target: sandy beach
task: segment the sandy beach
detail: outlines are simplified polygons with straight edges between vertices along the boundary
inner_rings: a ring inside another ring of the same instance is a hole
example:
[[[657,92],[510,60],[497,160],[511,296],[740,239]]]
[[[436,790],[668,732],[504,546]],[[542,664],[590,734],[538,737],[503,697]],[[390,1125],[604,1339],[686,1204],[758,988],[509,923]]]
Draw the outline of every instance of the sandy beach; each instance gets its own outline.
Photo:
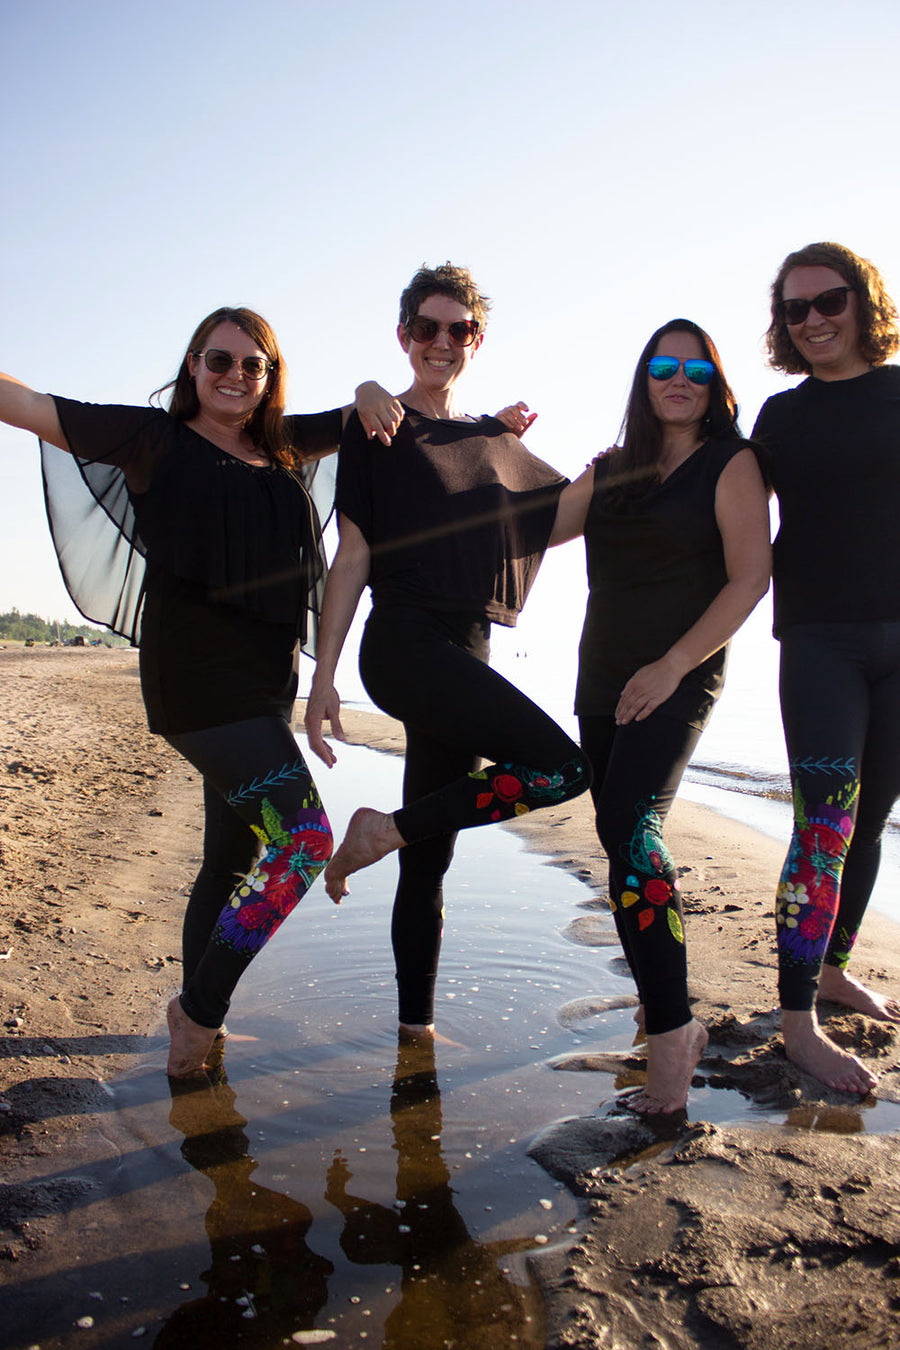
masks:
[[[553,1067],[596,1076],[597,1114],[548,1125],[532,1144],[532,1155],[584,1200],[584,1221],[570,1246],[544,1254],[533,1263],[548,1305],[551,1347],[739,1347],[754,1350],[895,1347],[900,1341],[900,1193],[897,1134],[866,1133],[866,1116],[878,1102],[900,1102],[900,1048],[894,1027],[829,1006],[820,1010],[832,1038],[854,1049],[881,1078],[876,1096],[863,1101],[821,1088],[786,1062],[777,1031],[772,896],[784,845],[691,804],[678,802],[667,835],[683,879],[694,1012],[709,1028],[710,1044],[698,1071],[708,1083],[735,1088],[760,1106],[760,1127],[720,1127],[682,1116],[657,1126],[633,1119],[615,1106],[615,1089],[641,1081],[641,1046],[621,1055],[580,1053]],[[72,1168],[90,1145],[106,1082],[162,1027],[165,1002],[179,983],[180,917],[200,847],[200,783],[166,745],[144,728],[135,652],[108,649],[0,649],[0,974],[3,996],[0,1072],[0,1145],[5,1183],[0,1193],[0,1282],[8,1287],[49,1267],[68,1201],[35,1184],[50,1155]],[[591,941],[592,914],[605,906],[605,864],[596,842],[588,798],[516,822],[528,847],[578,874],[595,894],[573,919],[575,940]],[[882,991],[900,991],[900,928],[875,914],[868,917],[852,963],[855,975]],[[388,718],[347,710],[348,739],[388,753],[402,753],[402,730]]]

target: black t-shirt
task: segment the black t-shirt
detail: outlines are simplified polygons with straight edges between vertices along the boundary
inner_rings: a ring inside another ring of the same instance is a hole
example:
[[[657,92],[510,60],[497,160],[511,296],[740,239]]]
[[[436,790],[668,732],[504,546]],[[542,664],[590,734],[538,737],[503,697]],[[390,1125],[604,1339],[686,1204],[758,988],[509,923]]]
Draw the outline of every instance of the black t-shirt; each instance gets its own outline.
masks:
[[[142,686],[151,730],[176,733],[285,711],[294,697],[293,650],[298,637],[310,643],[314,635],[318,588],[324,568],[318,517],[300,474],[275,466],[256,468],[226,453],[161,409],[91,404],[56,397],[58,416],[72,454],[41,445],[48,515],[64,578],[75,603],[86,616],[140,642]],[[342,416],[334,412],[285,419],[292,444],[307,454],[337,448]]]
[[[827,382],[810,377],[797,387],[768,399],[761,410],[752,435],[760,443],[762,468],[779,498],[780,524],[773,551],[775,636],[794,624],[816,622],[900,621],[900,366],[883,366],[852,379]]]
[[[607,490],[610,456],[596,463],[594,489],[585,527],[589,598],[579,652],[579,669],[575,709],[579,716],[612,715],[626,681],[641,667],[657,660],[699,619],[727,581],[723,546],[715,515],[715,497],[720,473],[747,444],[742,440],[707,441],[663,481],[625,499]],[[685,675],[677,690],[662,706],[663,711],[702,729],[723,685],[727,645]]]
[[[335,506],[360,528],[371,550],[370,582],[374,605],[411,604],[427,608],[480,614],[503,625],[513,626],[534,579],[553,527],[559,493],[568,480],[529,452],[495,417],[483,417],[474,422],[431,419],[409,408],[389,450],[368,440],[356,414],[349,419],[341,444]]]

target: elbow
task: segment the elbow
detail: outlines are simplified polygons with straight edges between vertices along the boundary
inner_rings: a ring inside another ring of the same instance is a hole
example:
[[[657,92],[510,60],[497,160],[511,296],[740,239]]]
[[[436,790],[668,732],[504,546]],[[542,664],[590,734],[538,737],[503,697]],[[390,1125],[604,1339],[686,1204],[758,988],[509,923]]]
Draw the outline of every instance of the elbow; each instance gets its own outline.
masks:
[[[771,576],[770,568],[766,567],[755,573],[748,581],[747,589],[749,602],[748,613],[752,611],[767,594],[770,586]]]

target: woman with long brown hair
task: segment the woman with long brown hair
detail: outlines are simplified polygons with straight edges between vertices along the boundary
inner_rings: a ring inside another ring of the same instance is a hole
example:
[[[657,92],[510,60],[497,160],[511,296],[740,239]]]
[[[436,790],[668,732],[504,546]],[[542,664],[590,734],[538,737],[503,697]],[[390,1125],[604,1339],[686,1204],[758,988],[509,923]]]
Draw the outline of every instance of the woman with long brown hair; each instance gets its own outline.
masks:
[[[653,332],[638,361],[623,424],[624,442],[596,461],[584,528],[590,594],[580,647],[576,705],[583,747],[591,763],[597,832],[609,862],[609,896],[619,936],[637,986],[647,1033],[647,1085],[628,1104],[642,1113],[669,1112],[684,1108],[692,1076],[707,1041],[707,1032],[692,1014],[688,995],[686,939],[675,865],[663,839],[663,827],[683,774],[723,685],[728,641],[768,588],[770,553],[766,496],[754,455],[737,428],[737,407],[712,340],[696,323],[677,318]]]
[[[297,685],[293,656],[298,642],[312,644],[324,563],[319,522],[307,485],[315,460],[336,450],[348,408],[306,416],[285,416],[285,365],[274,334],[264,319],[246,308],[221,308],[200,323],[180,364],[168,408],[85,404],[36,392],[8,376],[0,376],[0,419],[40,436],[50,526],[67,586],[85,617],[106,624],[140,645],[141,685],[151,731],[161,734],[203,775],[205,826],[203,862],[186,908],[183,938],[183,991],[168,1005],[170,1076],[201,1072],[221,1028],[233,989],[249,963],[295,906],[332,854],[331,828],[288,721]],[[367,432],[389,440],[400,410],[387,393],[372,385],[362,417]]]

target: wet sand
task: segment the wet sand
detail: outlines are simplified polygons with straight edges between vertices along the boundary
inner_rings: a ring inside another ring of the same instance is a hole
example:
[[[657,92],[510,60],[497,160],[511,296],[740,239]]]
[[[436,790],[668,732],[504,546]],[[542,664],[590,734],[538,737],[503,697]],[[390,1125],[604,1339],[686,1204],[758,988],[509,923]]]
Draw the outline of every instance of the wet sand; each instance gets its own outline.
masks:
[[[595,1075],[598,1115],[551,1125],[532,1146],[546,1169],[585,1198],[586,1214],[580,1240],[535,1262],[550,1312],[550,1346],[795,1347],[888,1347],[900,1342],[900,1187],[897,1182],[897,1134],[865,1133],[877,1103],[822,1089],[786,1062],[777,1033],[770,901],[783,856],[782,844],[682,801],[673,810],[667,837],[682,874],[695,1011],[712,1035],[698,1074],[714,1086],[735,1087],[760,1106],[760,1128],[715,1126],[676,1118],[659,1131],[615,1112],[614,1089],[641,1081],[641,1053],[568,1055],[557,1069]],[[57,1174],[71,1174],[98,1129],[104,1082],[146,1050],[148,1034],[160,1034],[166,1000],[178,985],[181,911],[200,845],[199,782],[142,722],[135,653],[103,650],[0,650],[0,964],[4,1023],[0,1040],[0,1147],[6,1182],[0,1214],[0,1281],[8,1287],[50,1265],[71,1197],[35,1183],[55,1157]],[[606,882],[587,799],[517,822],[526,844],[589,882],[601,907]],[[856,1050],[881,1077],[876,1100],[900,1103],[900,1056],[894,1029],[855,1014],[826,1008],[829,1035]],[[854,955],[853,972],[884,992],[900,989],[900,927],[871,914]],[[402,752],[401,730],[387,718],[346,710],[345,725],[350,739],[386,752]],[[591,910],[573,918],[573,937],[590,944],[593,925]]]

